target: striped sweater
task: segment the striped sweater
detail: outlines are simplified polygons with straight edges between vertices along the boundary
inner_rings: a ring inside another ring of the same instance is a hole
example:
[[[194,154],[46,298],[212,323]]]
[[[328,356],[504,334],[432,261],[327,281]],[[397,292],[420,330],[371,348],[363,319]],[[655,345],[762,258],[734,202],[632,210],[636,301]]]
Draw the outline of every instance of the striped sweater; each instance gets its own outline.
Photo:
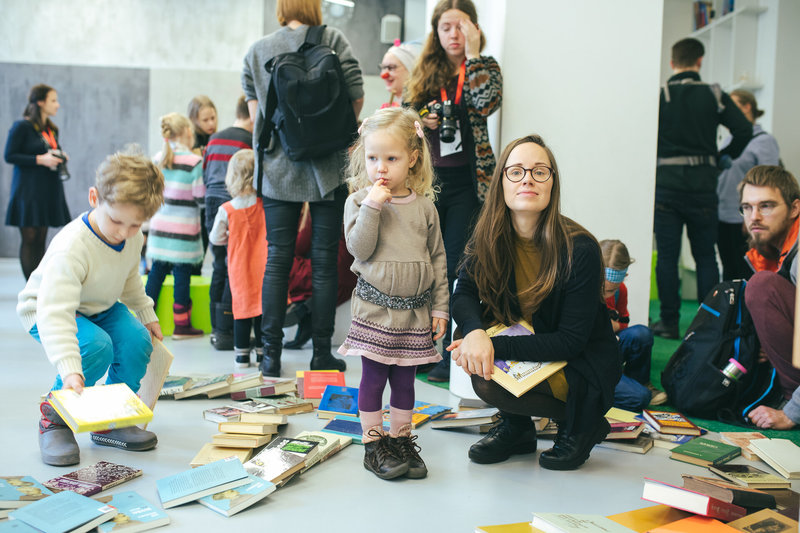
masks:
[[[202,261],[203,251],[201,236],[201,209],[203,205],[205,193],[202,172],[202,158],[179,146],[175,151],[172,168],[162,168],[165,179],[164,204],[151,220],[147,243],[146,256],[152,260],[174,263],[196,264]],[[162,154],[157,154],[155,159],[160,161]]]
[[[478,197],[483,202],[496,165],[496,160],[490,144],[487,123],[487,117],[499,109],[502,101],[502,75],[499,65],[492,56],[481,56],[474,59],[466,59],[466,80],[464,86],[464,93],[473,136],[475,153],[474,168]]]

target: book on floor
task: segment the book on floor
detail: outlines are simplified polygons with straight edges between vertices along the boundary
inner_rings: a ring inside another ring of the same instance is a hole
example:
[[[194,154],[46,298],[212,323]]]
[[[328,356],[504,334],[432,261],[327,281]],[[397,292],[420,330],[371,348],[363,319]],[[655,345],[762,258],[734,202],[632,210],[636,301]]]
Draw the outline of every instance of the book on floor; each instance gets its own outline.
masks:
[[[277,488],[272,482],[250,475],[248,484],[237,487],[206,496],[198,500],[200,504],[224,516],[230,517],[262,500]]]
[[[324,461],[348,445],[352,442],[352,438],[347,436],[328,433],[321,431],[304,431],[293,438],[317,443],[318,452],[311,460],[306,459],[306,465],[302,471],[304,471],[318,463]]]
[[[243,401],[231,402],[225,406],[230,407],[249,413],[275,413],[277,408],[252,399]]]
[[[440,418],[446,414],[452,412],[453,408],[448,406],[425,402],[423,401],[415,401],[413,412],[429,415],[431,421]],[[389,408],[388,404],[385,409]]]
[[[244,464],[244,466],[248,474],[271,482],[277,485],[282,481],[290,477],[299,471],[305,466],[304,457],[293,452],[284,450],[279,447],[266,447]]]
[[[206,443],[202,447],[191,461],[190,466],[194,468],[230,457],[237,457],[243,463],[252,457],[253,452],[253,448],[236,448],[216,446],[211,443]]]
[[[482,400],[473,398],[460,398],[457,406],[458,410],[479,409],[487,408],[491,407]]]
[[[10,509],[22,507],[51,495],[54,493],[45,486],[30,476],[2,476],[0,479],[0,509]]]
[[[615,407],[612,407],[606,412],[605,417],[619,422],[626,422],[630,423],[632,422],[641,421],[641,417],[639,413],[630,411]]]
[[[430,420],[430,416],[426,414],[420,413],[412,412],[411,419],[411,426],[413,430],[425,424]],[[390,410],[386,409],[382,411],[382,425],[385,430],[388,434],[391,423],[391,415]]]
[[[203,418],[206,420],[217,423],[226,422],[238,422],[243,411],[234,407],[224,406],[222,407],[218,407],[207,409],[203,411]]]
[[[277,425],[283,425],[288,423],[288,416],[284,414],[280,414],[272,412],[257,412],[253,413],[243,412],[240,418],[240,422],[245,423],[270,424]]]
[[[567,365],[565,361],[544,362],[518,361],[495,359],[491,379],[516,396],[519,397]],[[531,325],[522,319],[519,323],[508,326],[500,324],[485,330],[490,337],[497,336],[516,336],[533,335],[534,331]]]
[[[783,533],[797,532],[799,527],[798,521],[783,515],[771,509],[764,509],[728,523],[728,526],[740,531],[751,533],[772,533],[785,532]]]
[[[464,411],[459,411],[446,414],[436,420],[431,421],[431,427],[435,429],[439,429],[457,427],[478,426],[495,422],[499,416],[499,410],[495,408],[490,408],[486,409],[479,409]]]
[[[358,418],[346,416],[337,416],[333,419],[328,421],[322,429],[321,431],[345,436],[352,438],[352,442],[358,444],[362,444],[362,438],[363,432],[360,419]]]
[[[175,357],[159,339],[152,338],[153,349],[145,373],[140,383],[138,394],[141,399],[152,411],[155,407],[168,376],[171,365]]]
[[[327,385],[346,386],[344,373],[336,371],[305,371],[302,376],[303,380],[303,399],[321,399]]]
[[[740,506],[711,497],[711,496],[649,478],[645,478],[642,498],[655,503],[663,504],[711,518],[715,518],[727,521],[734,520],[747,514],[747,510]]]
[[[241,391],[251,388],[259,386],[263,383],[263,379],[261,373],[257,371],[243,374],[233,374],[230,382],[227,387],[222,387],[214,389],[207,394],[209,399],[211,399]]]
[[[695,515],[652,529],[647,533],[735,533],[737,530],[718,520],[702,516]]]
[[[304,463],[304,467],[315,464],[319,460],[321,451],[318,440],[283,437],[277,437],[267,445],[267,448],[277,448],[287,452],[293,453],[303,459]]]
[[[752,440],[749,445],[751,451],[759,456],[760,458],[784,477],[788,479],[800,479],[800,447],[789,439],[777,438],[768,438]]]
[[[534,529],[530,522],[518,522],[520,523],[505,524],[478,526],[474,529],[474,533],[537,533],[541,530]]]
[[[641,413],[646,422],[660,433],[690,435],[701,435],[701,429],[680,413],[646,409]]]
[[[719,465],[727,462],[740,455],[740,449],[741,448],[702,437],[697,437],[687,443],[676,447],[671,450],[671,459],[706,467]]]
[[[53,495],[11,512],[8,517],[22,522],[38,530],[46,532],[66,532],[81,533],[91,530],[99,525],[112,519],[118,512],[116,508],[71,491],[66,491]]]
[[[254,401],[273,407],[277,413],[290,415],[314,411],[314,405],[308,401],[290,394],[264,398],[256,398]]]
[[[52,391],[50,403],[70,428],[77,433],[92,431],[99,431],[132,426],[146,423],[152,420],[153,413],[131,389],[124,383],[86,387],[80,395],[71,389],[65,389]]]
[[[575,532],[598,533],[631,533],[632,530],[608,518],[601,515],[564,513],[534,513],[533,517],[532,526],[541,530],[546,533],[571,533]]]
[[[719,434],[722,441],[728,444],[740,447],[742,456],[746,459],[751,460],[759,460],[758,456],[747,448],[752,440],[768,438],[760,432],[720,432]]]
[[[654,440],[647,436],[641,435],[632,440],[628,439],[608,440],[604,440],[597,444],[598,447],[633,453],[646,454],[654,445]]]
[[[42,483],[54,492],[69,490],[86,496],[90,496],[113,487],[142,475],[143,470],[105,461],[101,461],[92,465],[58,476]]]
[[[795,509],[795,513],[793,516],[800,514],[800,493],[788,488],[777,489],[763,488],[757,490],[760,490],[773,496],[776,501],[776,508],[780,511]]]
[[[608,516],[607,518],[633,530],[639,533],[645,533],[657,527],[691,516],[689,512],[674,508],[668,505],[658,504],[630,511],[620,513]]]
[[[358,388],[332,385],[327,385],[321,398],[317,414],[318,418],[330,419],[338,415],[355,416],[359,416],[358,405]]]
[[[173,398],[175,394],[184,391],[191,386],[193,382],[193,378],[186,376],[180,376],[168,375],[166,378],[159,395],[159,397],[163,399],[168,398]]]
[[[205,496],[249,483],[248,475],[239,459],[234,457],[229,457],[157,480],[156,485],[163,509],[169,508],[200,499]]]
[[[41,533],[41,531],[28,525],[25,523],[18,520],[1,520],[8,517],[8,514],[12,511],[9,509],[0,509],[0,533]]]
[[[644,423],[644,427],[643,434],[653,439],[655,447],[671,450],[680,445],[688,442],[695,438],[695,436],[689,435],[682,435],[661,433],[657,431],[648,424]]]
[[[642,422],[618,422],[609,420],[610,431],[605,440],[622,440],[635,439],[643,432],[645,424]]]
[[[170,519],[167,514],[134,491],[128,491],[106,496],[101,496],[94,498],[100,502],[109,505],[117,509],[118,513],[113,519],[98,526],[98,533],[107,533],[121,531],[132,533],[153,529],[170,523]]]
[[[791,487],[791,482],[748,464],[723,464],[721,465],[711,465],[708,467],[710,471],[731,482],[741,486],[759,489],[787,489]]]
[[[181,392],[177,392],[172,396],[176,400],[206,395],[210,392],[226,388],[229,386],[233,379],[233,374],[223,374],[219,375],[207,376],[193,378],[191,384]]]
[[[236,400],[243,400],[256,398],[276,396],[296,391],[296,386],[294,380],[288,379],[268,378],[264,377],[261,384],[249,388],[231,392],[231,399]]]
[[[227,433],[220,433],[212,436],[212,444],[219,447],[242,448],[249,448],[251,449],[260,447],[268,443],[272,438],[274,434],[260,435],[254,435]]]
[[[233,434],[256,435],[263,435],[276,434],[278,430],[277,424],[248,423],[246,422],[223,422],[218,424],[218,430],[222,433]]]
[[[714,478],[686,474],[682,474],[684,487],[691,490],[702,493],[717,499],[743,507],[760,509],[765,508],[774,508],[776,505],[776,500],[773,495],[754,489],[745,488],[735,484]]]

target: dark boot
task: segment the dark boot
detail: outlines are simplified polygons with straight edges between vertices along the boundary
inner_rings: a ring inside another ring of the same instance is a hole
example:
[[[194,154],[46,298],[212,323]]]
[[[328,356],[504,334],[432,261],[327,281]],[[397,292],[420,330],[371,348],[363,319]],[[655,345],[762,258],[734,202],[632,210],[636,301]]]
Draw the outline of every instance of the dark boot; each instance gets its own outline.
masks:
[[[260,365],[263,359],[264,355],[266,351],[265,347],[263,345],[261,346],[257,346],[253,349],[255,349],[256,359],[256,365]]]
[[[173,340],[179,340],[203,336],[205,334],[202,330],[195,328],[191,325],[191,300],[187,307],[176,303],[173,304],[173,314],[175,327],[173,333]]]
[[[209,340],[216,350],[223,351],[234,350],[233,331],[233,318],[232,309],[230,305],[219,303],[213,304],[212,315],[214,319],[212,326],[212,332]]]
[[[80,460],[79,453],[79,448],[72,431],[47,400],[40,404],[41,417],[39,423],[39,445],[42,459],[45,464],[56,466],[65,466],[78,464]]]
[[[408,465],[408,470],[405,477],[412,479],[420,479],[426,477],[428,472],[427,468],[419,453],[421,450],[420,446],[415,442],[419,436],[411,434],[411,425],[406,425],[401,427],[398,433],[398,437],[390,437],[390,441],[396,455],[402,458]]]
[[[661,320],[649,325],[654,335],[664,338],[676,340],[680,338],[679,330],[679,326],[677,322],[668,322]]]
[[[391,444],[388,436],[383,433],[382,429],[376,426],[370,429],[364,437],[364,443],[365,453],[363,463],[366,469],[371,471],[380,478],[388,480],[403,476],[408,472],[409,464],[400,456],[396,452]]]
[[[281,356],[282,346],[278,344],[276,345],[266,345],[262,348],[263,354],[263,358],[259,365],[259,369],[262,375],[269,377],[279,377],[281,368]]]
[[[250,365],[250,347],[246,348],[234,348],[235,354],[235,367],[240,369],[243,368],[248,368]]]
[[[591,449],[608,435],[610,427],[606,419],[602,418],[593,431],[579,434],[569,434],[564,430],[562,430],[563,424],[559,424],[559,430],[555,437],[553,448],[542,452],[539,458],[540,465],[544,468],[552,470],[572,470],[578,468],[588,459]]]
[[[428,381],[440,383],[445,383],[450,381],[450,357],[446,356],[431,369],[427,376]]]
[[[298,350],[303,348],[304,346],[312,336],[312,323],[310,314],[306,314],[298,323],[296,333],[294,340],[285,343],[283,348],[290,349],[294,349]]]
[[[346,362],[335,357],[331,353],[331,342],[330,338],[323,339],[321,338],[315,338],[313,341],[313,355],[310,364],[310,370],[332,370],[345,371],[346,367]]]
[[[535,453],[537,446],[536,429],[530,417],[502,413],[500,422],[491,429],[486,436],[470,447],[468,455],[472,461],[481,464],[490,464],[504,461],[512,455]]]

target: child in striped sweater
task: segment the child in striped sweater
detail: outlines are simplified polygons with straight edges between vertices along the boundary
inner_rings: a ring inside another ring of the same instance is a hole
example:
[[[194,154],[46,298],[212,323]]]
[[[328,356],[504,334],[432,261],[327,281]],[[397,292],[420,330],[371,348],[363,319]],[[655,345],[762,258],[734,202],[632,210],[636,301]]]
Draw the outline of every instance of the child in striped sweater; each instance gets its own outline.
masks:
[[[204,335],[203,331],[192,327],[190,321],[191,306],[190,283],[192,268],[203,261],[203,248],[201,234],[201,211],[204,201],[205,189],[202,173],[202,158],[189,150],[194,140],[192,125],[188,118],[177,113],[171,113],[161,118],[161,129],[165,147],[154,158],[163,172],[165,181],[164,204],[150,222],[147,246],[147,257],[153,261],[145,289],[148,294],[156,303],[165,277],[171,272],[174,277],[174,300],[173,309],[175,326],[173,338],[177,340]]]

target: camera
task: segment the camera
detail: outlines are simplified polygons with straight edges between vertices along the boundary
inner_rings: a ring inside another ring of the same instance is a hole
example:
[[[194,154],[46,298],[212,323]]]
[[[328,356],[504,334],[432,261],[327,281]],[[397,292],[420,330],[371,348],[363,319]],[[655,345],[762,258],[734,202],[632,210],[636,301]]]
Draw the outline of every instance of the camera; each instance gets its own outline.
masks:
[[[69,180],[71,176],[67,168],[66,160],[66,155],[60,150],[52,150],[51,153],[57,158],[61,161],[57,166],[56,170],[61,181],[65,181]]]
[[[435,102],[426,106],[420,116],[430,113],[436,114],[441,118],[440,129],[440,138],[443,143],[450,143],[454,142],[457,128],[457,120],[455,114],[455,107],[452,101],[448,99],[441,102]]]

